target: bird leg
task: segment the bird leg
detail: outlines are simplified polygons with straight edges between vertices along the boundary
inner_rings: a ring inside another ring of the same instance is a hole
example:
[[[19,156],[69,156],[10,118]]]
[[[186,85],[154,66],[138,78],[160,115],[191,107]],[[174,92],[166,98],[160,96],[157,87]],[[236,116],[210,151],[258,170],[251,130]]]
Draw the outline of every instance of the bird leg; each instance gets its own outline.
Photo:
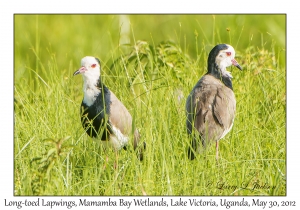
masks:
[[[113,151],[115,152],[116,158],[114,162],[114,169],[117,170],[118,168],[118,159],[119,155],[118,150]]]
[[[103,170],[105,170],[107,166],[109,159],[107,155],[106,154],[105,162],[103,166]]]
[[[118,166],[118,152],[114,151],[116,159],[115,157],[115,160],[113,166],[114,169],[116,170]],[[105,160],[103,167],[103,169],[104,171],[109,163],[109,158],[107,154]]]
[[[219,144],[218,146],[218,141],[216,141],[216,159],[218,162],[218,150]]]

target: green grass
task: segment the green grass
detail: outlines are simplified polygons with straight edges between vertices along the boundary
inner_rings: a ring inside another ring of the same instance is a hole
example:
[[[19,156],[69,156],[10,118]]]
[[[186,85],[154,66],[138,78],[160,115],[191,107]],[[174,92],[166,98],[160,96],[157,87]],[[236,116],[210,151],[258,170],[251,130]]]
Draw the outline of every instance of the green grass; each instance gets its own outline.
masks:
[[[131,25],[129,38],[131,43],[126,46],[119,46],[119,30],[118,15],[38,15],[15,15],[15,43],[14,96],[15,100],[14,141],[14,183],[15,195],[188,195],[286,195],[286,90],[285,47],[285,15],[268,16],[260,15],[152,15],[130,16]],[[187,149],[189,142],[185,126],[185,100],[193,86],[206,71],[206,61],[209,51],[216,43],[230,43],[237,51],[236,59],[245,70],[240,71],[232,66],[233,84],[237,102],[237,113],[232,131],[220,143],[220,156],[218,165],[215,160],[215,147],[210,147],[205,155],[200,155],[192,162],[187,157]],[[72,73],[79,68],[81,58],[86,55],[93,55],[99,57],[102,63],[102,77],[105,83],[123,102],[134,117],[135,126],[139,129],[143,140],[148,144],[144,161],[138,161],[131,147],[128,151],[121,150],[117,156],[111,151],[104,151],[101,145],[93,141],[85,134],[80,122],[79,109],[82,98],[82,77],[72,77]],[[107,164],[105,156],[110,156]],[[264,187],[254,189],[259,185]]]

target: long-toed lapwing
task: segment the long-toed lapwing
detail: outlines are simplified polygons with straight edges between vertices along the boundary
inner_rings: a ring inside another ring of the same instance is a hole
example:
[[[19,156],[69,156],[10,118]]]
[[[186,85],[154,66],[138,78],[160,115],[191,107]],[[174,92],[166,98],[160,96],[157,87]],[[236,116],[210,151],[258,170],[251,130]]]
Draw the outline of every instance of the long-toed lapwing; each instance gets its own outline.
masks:
[[[243,70],[242,69],[235,59],[235,51],[233,47],[227,44],[219,44],[214,47],[209,54],[207,63],[208,67],[207,72],[195,85],[187,99],[186,104],[186,110],[187,118],[186,125],[188,134],[192,137],[191,144],[188,150],[188,155],[190,159],[194,159],[196,151],[198,153],[207,147],[209,143],[216,142],[216,159],[218,159],[218,143],[232,128],[234,120],[236,108],[236,101],[232,85],[232,78],[231,73],[226,70],[226,68],[232,65],[236,66],[238,69]]]
[[[128,144],[130,137],[133,137],[133,145],[135,150],[137,149],[139,160],[143,159],[143,150],[145,146],[145,142],[138,150],[140,135],[136,128],[133,132],[132,125],[132,117],[131,115],[121,101],[116,97],[114,93],[107,88],[101,81],[100,64],[100,60],[91,56],[87,56],[81,59],[81,66],[73,75],[81,74],[83,77],[83,87],[84,97],[81,104],[81,122],[83,127],[88,135],[96,140],[101,140],[101,142],[109,145],[116,151],[122,148],[126,149],[126,145]]]

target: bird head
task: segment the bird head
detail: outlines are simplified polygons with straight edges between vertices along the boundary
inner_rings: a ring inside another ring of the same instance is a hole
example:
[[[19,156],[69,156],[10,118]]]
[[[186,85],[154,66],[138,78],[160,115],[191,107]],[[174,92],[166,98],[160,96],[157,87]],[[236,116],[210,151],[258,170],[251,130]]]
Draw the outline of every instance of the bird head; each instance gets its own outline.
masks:
[[[216,57],[215,61],[218,66],[222,69],[223,67],[223,69],[232,65],[233,65],[240,69],[240,70],[242,69],[235,59],[234,60],[235,55],[235,51],[233,47],[229,45],[225,45],[229,48],[221,50],[220,50]]]
[[[216,45],[211,51],[209,55],[208,62],[208,70],[211,71],[215,70],[215,65],[220,70],[223,75],[227,75],[231,77],[230,72],[228,72],[227,73],[226,68],[232,65],[236,66],[238,69],[242,70],[241,66],[238,63],[235,59],[235,51],[233,47],[227,44],[218,44],[220,45]]]
[[[91,80],[96,79],[98,80],[100,76],[100,63],[99,59],[91,56],[87,56],[81,59],[81,66],[78,70],[74,72],[73,76],[77,75],[78,74],[82,74],[84,80]]]

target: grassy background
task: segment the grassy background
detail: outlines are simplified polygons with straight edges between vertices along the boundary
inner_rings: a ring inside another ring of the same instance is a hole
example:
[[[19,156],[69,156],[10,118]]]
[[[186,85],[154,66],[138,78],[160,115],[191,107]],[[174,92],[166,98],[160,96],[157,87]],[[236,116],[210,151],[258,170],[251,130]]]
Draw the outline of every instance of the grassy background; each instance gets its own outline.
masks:
[[[14,124],[14,185],[15,195],[286,195],[286,72],[285,41],[286,15],[108,15],[15,15],[14,78],[15,117]],[[237,50],[236,59],[245,70],[241,72],[233,67],[233,84],[237,101],[237,112],[233,129],[220,143],[220,156],[218,165],[215,160],[215,147],[209,148],[206,154],[198,156],[193,162],[187,159],[188,138],[185,127],[185,99],[196,82],[206,71],[206,59],[211,48],[218,43],[229,43]],[[83,96],[82,89],[82,77],[72,77],[72,73],[80,67],[80,59],[86,55],[92,55],[100,58],[102,65],[102,77],[106,85],[120,98],[130,111],[147,147],[144,162],[139,162],[132,151],[120,151],[117,157],[112,151],[104,151],[101,145],[91,140],[85,133],[80,124],[79,107]],[[105,156],[111,157],[106,164]]]

